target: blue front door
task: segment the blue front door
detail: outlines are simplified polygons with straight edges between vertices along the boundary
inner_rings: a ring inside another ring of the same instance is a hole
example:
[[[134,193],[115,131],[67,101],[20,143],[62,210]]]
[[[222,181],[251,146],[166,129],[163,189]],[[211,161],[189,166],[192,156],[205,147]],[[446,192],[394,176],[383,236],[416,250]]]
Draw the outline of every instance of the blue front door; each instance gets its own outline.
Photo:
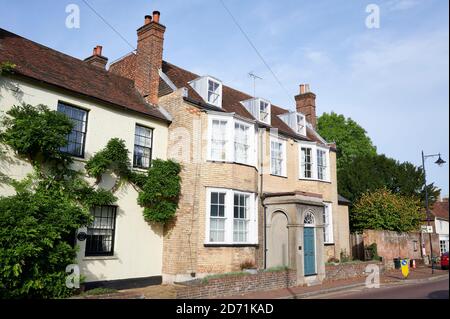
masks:
[[[315,275],[316,274],[315,265],[315,243],[314,232],[315,234],[314,228],[309,227],[305,227],[304,230],[304,270],[305,276],[311,275]]]

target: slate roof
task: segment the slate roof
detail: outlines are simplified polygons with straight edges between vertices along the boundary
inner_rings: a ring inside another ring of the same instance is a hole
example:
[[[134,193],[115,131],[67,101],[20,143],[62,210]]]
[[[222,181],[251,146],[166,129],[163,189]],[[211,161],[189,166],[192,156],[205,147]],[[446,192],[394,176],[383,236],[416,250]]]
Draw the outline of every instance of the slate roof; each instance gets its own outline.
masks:
[[[19,36],[0,28],[0,62],[13,62],[16,66],[14,73],[30,78],[105,102],[121,108],[141,113],[160,120],[169,121],[156,107],[146,103],[134,86],[133,81],[91,65],[79,59],[67,55]]]

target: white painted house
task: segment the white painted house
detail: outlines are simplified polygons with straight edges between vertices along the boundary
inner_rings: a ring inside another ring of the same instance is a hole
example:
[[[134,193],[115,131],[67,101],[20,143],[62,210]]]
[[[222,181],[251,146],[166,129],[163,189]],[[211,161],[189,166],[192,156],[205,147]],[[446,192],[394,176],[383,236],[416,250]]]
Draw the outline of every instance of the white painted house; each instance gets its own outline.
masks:
[[[3,114],[13,106],[23,103],[34,105],[42,104],[64,113],[77,124],[68,138],[69,142],[64,151],[73,156],[76,168],[82,170],[87,159],[105,147],[110,139],[115,137],[125,140],[133,166],[137,170],[148,168],[152,159],[166,159],[169,121],[159,108],[146,102],[130,80],[110,73],[104,69],[108,59],[101,55],[101,47],[95,47],[93,55],[84,61],[66,55],[4,30],[0,28],[0,62],[13,62],[16,66],[13,74],[0,76],[0,110]],[[78,255],[78,264],[87,283],[114,282],[125,280],[135,280],[150,283],[161,282],[162,269],[163,239],[162,226],[150,225],[144,220],[142,207],[137,204],[137,192],[132,186],[124,186],[115,195],[119,198],[114,206],[92,208],[94,223],[85,229],[80,229],[79,233],[86,233],[87,239],[77,240],[80,247]],[[17,160],[14,164],[7,162],[0,162],[1,172],[17,180],[23,179],[31,171],[31,167],[25,162]],[[110,188],[114,185],[113,177],[105,177],[99,187]],[[14,190],[8,186],[0,185],[0,196],[12,195]],[[10,151],[8,156],[15,156]]]
[[[440,247],[440,253],[449,252],[449,209],[448,198],[445,198],[441,201],[436,202],[431,212],[434,217],[435,233],[439,235]]]

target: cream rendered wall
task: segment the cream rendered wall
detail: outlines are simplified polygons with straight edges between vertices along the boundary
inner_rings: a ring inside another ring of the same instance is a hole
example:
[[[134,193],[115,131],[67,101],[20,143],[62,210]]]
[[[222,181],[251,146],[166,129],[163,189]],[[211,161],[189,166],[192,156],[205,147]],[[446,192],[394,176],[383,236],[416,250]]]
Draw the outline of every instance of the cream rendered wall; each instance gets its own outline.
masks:
[[[38,85],[29,81],[7,79],[0,76],[0,110],[2,114],[13,105],[17,105],[24,102],[32,105],[43,104],[56,111],[58,100],[89,110],[85,150],[85,159],[75,159],[75,164],[78,169],[83,169],[84,161],[103,148],[111,138],[117,137],[124,140],[129,151],[131,160],[134,147],[134,139],[135,125],[140,124],[154,129],[152,158],[166,159],[167,154],[168,128],[166,123],[129,111],[123,110],[95,102],[89,99],[72,95],[45,85]],[[143,218],[142,209],[136,202],[137,192],[130,186],[125,186],[116,193],[118,208],[116,223],[115,250],[115,256],[107,257],[84,258],[84,248],[85,242],[79,242],[81,248],[78,257],[81,273],[86,276],[86,281],[109,280],[155,276],[162,274],[162,260],[163,238],[161,227],[148,225]],[[16,179],[21,179],[31,172],[31,168],[27,163],[14,159],[13,163],[4,160],[0,161],[0,172]],[[13,194],[12,188],[0,186],[0,195],[5,196]],[[102,186],[113,185],[106,177]],[[8,151],[8,156],[11,160],[12,153]],[[15,93],[16,88],[19,93]]]

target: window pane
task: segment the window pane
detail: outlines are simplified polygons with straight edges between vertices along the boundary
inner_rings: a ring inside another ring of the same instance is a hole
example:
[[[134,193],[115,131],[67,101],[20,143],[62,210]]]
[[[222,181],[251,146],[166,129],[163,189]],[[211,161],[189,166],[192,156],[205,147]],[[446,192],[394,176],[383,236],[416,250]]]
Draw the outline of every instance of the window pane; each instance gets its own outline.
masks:
[[[135,133],[135,141],[133,161],[133,166],[140,168],[149,168],[151,164],[151,157],[152,137],[153,133],[152,129],[137,125],[136,124]]]
[[[61,151],[74,156],[82,157],[84,154],[84,144],[86,132],[87,115],[87,111],[71,106],[64,104],[60,102],[57,107],[57,111],[62,113],[66,115],[72,122],[74,126],[71,133],[67,137],[68,144],[65,146],[60,148]]]
[[[226,144],[227,142],[226,137],[226,133],[227,121],[214,120],[212,121],[211,150],[211,156],[213,160],[220,160],[222,161],[226,159]]]
[[[113,255],[116,209],[118,208],[111,206],[96,206],[90,211],[93,215],[94,219],[93,223],[87,228],[87,234],[85,254],[87,256],[92,256]]]
[[[233,241],[241,243],[243,242],[247,242],[248,236],[248,217],[249,203],[250,195],[244,194],[238,194],[240,193],[234,195],[234,210],[233,233]]]

